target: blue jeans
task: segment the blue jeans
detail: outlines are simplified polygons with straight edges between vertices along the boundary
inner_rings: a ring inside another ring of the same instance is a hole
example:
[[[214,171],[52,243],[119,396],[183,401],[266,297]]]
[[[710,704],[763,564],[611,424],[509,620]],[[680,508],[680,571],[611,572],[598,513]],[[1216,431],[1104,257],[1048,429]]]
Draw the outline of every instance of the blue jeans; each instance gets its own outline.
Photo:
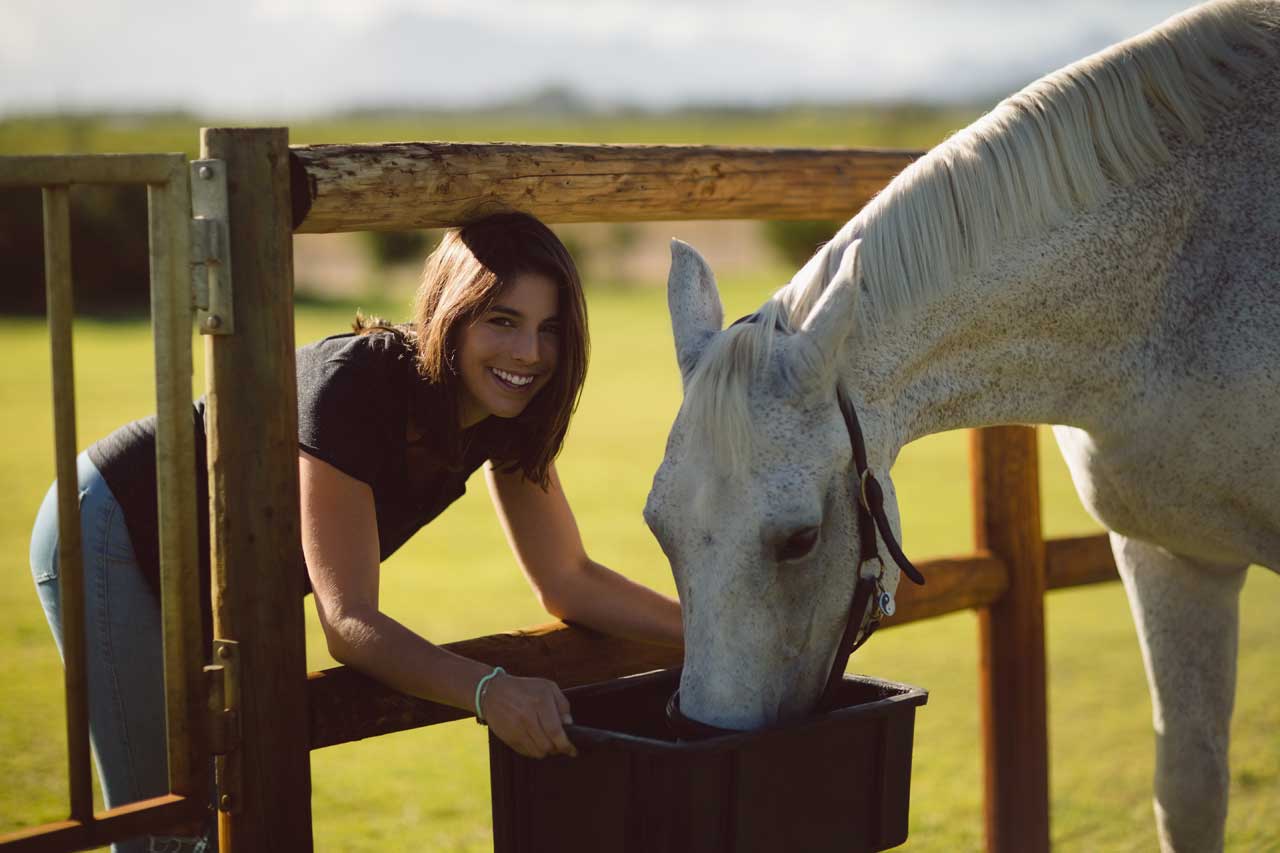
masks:
[[[168,793],[161,621],[159,602],[145,580],[136,560],[121,508],[86,452],[76,458],[84,567],[86,638],[90,740],[107,809]],[[58,578],[58,508],[55,482],[42,503],[32,533],[30,560],[35,586],[60,654],[65,658],[61,599]],[[194,838],[142,837],[112,845],[113,853],[144,853],[203,849],[204,842]]]

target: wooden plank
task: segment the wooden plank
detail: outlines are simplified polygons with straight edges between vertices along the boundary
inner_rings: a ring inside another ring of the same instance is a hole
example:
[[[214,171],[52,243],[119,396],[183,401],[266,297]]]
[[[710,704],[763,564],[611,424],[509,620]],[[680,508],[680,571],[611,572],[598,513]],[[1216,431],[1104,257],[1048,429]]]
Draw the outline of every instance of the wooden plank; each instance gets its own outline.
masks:
[[[1050,540],[1046,542],[1047,585],[1050,590],[1120,580],[1107,535],[1098,535]]]
[[[590,630],[557,622],[525,630],[445,644],[444,649],[494,666],[500,665],[514,675],[549,678],[565,688],[681,664],[681,650],[608,637]],[[472,716],[467,711],[402,694],[347,667],[338,667],[310,674],[308,686],[310,717],[310,748],[315,749],[383,734],[431,725]]]
[[[39,826],[0,836],[0,849],[7,853],[64,853],[68,851],[92,849],[143,834],[175,834],[192,831],[188,827],[201,824],[208,808],[206,800],[168,794],[160,797],[139,801],[96,814],[89,822],[69,820]]]
[[[48,321],[50,326],[55,428],[55,450],[59,528],[58,561],[63,643],[70,806],[72,820],[91,820],[93,808],[89,744],[84,579],[79,502],[72,333],[74,308],[72,286],[69,188],[57,187],[43,190],[43,217]]]
[[[928,582],[922,587],[903,578],[896,589],[896,614],[881,621],[883,629],[963,610],[988,606],[1004,594],[1009,584],[1008,571],[1003,561],[989,553],[920,561],[917,565]]]
[[[702,146],[612,145],[541,145],[420,142],[376,145],[317,145],[292,147],[294,226],[301,233],[371,230],[401,230],[453,226],[497,210],[520,209],[551,223],[723,219],[848,219],[921,152],[865,149],[805,149]]]
[[[1044,635],[1045,551],[1040,524],[1038,469],[1035,429],[1029,427],[1013,426],[973,430],[971,441],[976,546],[1000,556],[1009,567],[1009,587],[1003,598],[979,612],[980,642],[980,688],[985,760],[985,813],[988,850],[998,853],[1047,853],[1049,846],[1049,809],[1046,660]]]
[[[566,688],[681,664],[681,651],[613,638],[586,629],[557,622],[530,629],[447,644],[444,648],[466,657],[501,666],[514,674],[549,678]],[[467,711],[404,695],[347,667],[337,667],[309,675],[310,745],[312,750],[369,737],[470,717]],[[897,614],[885,622],[886,628],[959,610],[986,605],[1003,594],[1007,581],[1004,563],[988,554],[923,561],[918,565],[929,579],[925,588],[903,583],[899,588]]]
[[[0,157],[0,187],[29,187],[62,186],[70,184],[165,184],[177,163],[186,162],[183,154],[96,154],[91,155],[49,155]]]
[[[192,416],[192,299],[189,270],[190,196],[185,161],[178,161],[167,183],[148,188],[151,301],[156,376],[158,520],[163,648],[164,653],[169,786],[171,792],[208,800],[209,755],[206,737],[207,703],[201,679],[205,646],[201,622],[196,493],[193,464],[196,457]]]
[[[221,849],[310,851],[311,845],[309,754],[306,728],[299,722],[307,719],[303,605],[304,576],[301,554],[297,467],[297,397],[294,352],[291,237],[287,129],[205,129],[202,133],[202,157],[224,160],[227,171],[230,239],[234,285],[234,335],[205,337],[209,384],[207,413],[215,637],[238,641],[241,655],[241,748],[219,762],[220,798],[226,794],[223,779],[239,790],[219,817]]]

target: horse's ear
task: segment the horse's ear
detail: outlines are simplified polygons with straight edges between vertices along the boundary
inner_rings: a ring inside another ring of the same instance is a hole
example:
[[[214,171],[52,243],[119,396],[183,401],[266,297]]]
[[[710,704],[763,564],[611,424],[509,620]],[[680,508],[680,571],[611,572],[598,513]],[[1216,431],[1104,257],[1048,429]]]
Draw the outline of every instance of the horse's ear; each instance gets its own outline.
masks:
[[[683,380],[687,380],[704,348],[712,336],[721,330],[723,322],[723,310],[714,276],[709,266],[699,253],[686,243],[673,239],[671,244],[672,260],[668,283],[668,298],[677,358]]]
[[[834,367],[842,344],[852,330],[860,280],[860,266],[858,258],[861,241],[857,240],[847,247],[842,255],[839,268],[802,324],[801,331],[815,344],[822,355],[825,369],[829,370]]]

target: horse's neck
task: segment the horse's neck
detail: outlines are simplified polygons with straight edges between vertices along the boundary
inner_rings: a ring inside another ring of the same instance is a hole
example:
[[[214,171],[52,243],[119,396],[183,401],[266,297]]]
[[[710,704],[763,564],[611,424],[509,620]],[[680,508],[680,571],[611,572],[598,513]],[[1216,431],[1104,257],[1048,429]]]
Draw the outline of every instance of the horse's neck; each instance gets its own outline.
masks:
[[[1237,108],[1210,118],[1203,143],[1172,142],[1172,159],[1130,187],[1115,190],[1108,201],[1045,233],[1005,242],[981,272],[959,276],[950,287],[894,320],[879,324],[863,309],[845,350],[844,379],[893,453],[911,439],[950,429],[1008,423],[1058,423],[1082,427],[1097,435],[1128,428],[1153,407],[1140,401],[1153,377],[1177,369],[1170,359],[1203,357],[1186,350],[1228,335],[1258,360],[1280,358],[1273,330],[1280,322],[1280,303],[1274,298],[1280,267],[1272,242],[1280,231],[1280,67],[1278,63],[1242,85]],[[1255,320],[1241,327],[1241,312]]]
[[[1109,202],[1048,233],[1003,245],[983,271],[958,278],[954,285],[898,320],[876,327],[865,317],[848,348],[853,387],[862,389],[872,407],[885,410],[897,446],[924,435],[957,428],[1008,423],[1065,423],[1087,428],[1132,397],[1141,376],[1143,326],[1155,312],[1173,259],[1188,235],[1195,185],[1192,174],[1175,164],[1128,191],[1117,192]]]

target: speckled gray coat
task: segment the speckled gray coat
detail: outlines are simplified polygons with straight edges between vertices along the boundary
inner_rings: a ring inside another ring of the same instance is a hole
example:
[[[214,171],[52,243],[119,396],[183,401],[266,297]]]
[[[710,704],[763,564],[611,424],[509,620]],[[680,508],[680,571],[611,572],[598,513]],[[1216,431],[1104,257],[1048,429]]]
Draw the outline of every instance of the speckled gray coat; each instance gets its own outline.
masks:
[[[1221,850],[1229,780],[1226,743],[1234,695],[1239,591],[1250,563],[1280,570],[1280,126],[1280,74],[1274,68],[1245,86],[1243,109],[1211,119],[1204,144],[1172,143],[1173,159],[1096,208],[1041,236],[1000,246],[990,262],[901,318],[877,326],[855,276],[831,284],[813,327],[781,340],[749,394],[757,438],[743,470],[725,470],[692,450],[695,428],[684,409],[676,420],[645,514],[671,561],[686,618],[686,669],[680,692],[685,713],[716,725],[747,729],[808,712],[820,692],[849,603],[857,541],[851,509],[848,440],[834,401],[835,381],[842,382],[862,418],[872,467],[885,483],[891,519],[896,526],[897,502],[887,472],[901,447],[917,437],[958,428],[1011,423],[1053,424],[1083,503],[1108,530],[1138,628],[1150,683],[1158,747],[1155,802],[1160,839],[1165,850]],[[669,289],[678,356],[686,376],[723,323],[712,273],[692,248],[675,245]],[[815,550],[801,559],[778,560],[779,549],[793,534],[816,526],[822,533]],[[897,568],[890,566],[884,585],[896,588]]]

